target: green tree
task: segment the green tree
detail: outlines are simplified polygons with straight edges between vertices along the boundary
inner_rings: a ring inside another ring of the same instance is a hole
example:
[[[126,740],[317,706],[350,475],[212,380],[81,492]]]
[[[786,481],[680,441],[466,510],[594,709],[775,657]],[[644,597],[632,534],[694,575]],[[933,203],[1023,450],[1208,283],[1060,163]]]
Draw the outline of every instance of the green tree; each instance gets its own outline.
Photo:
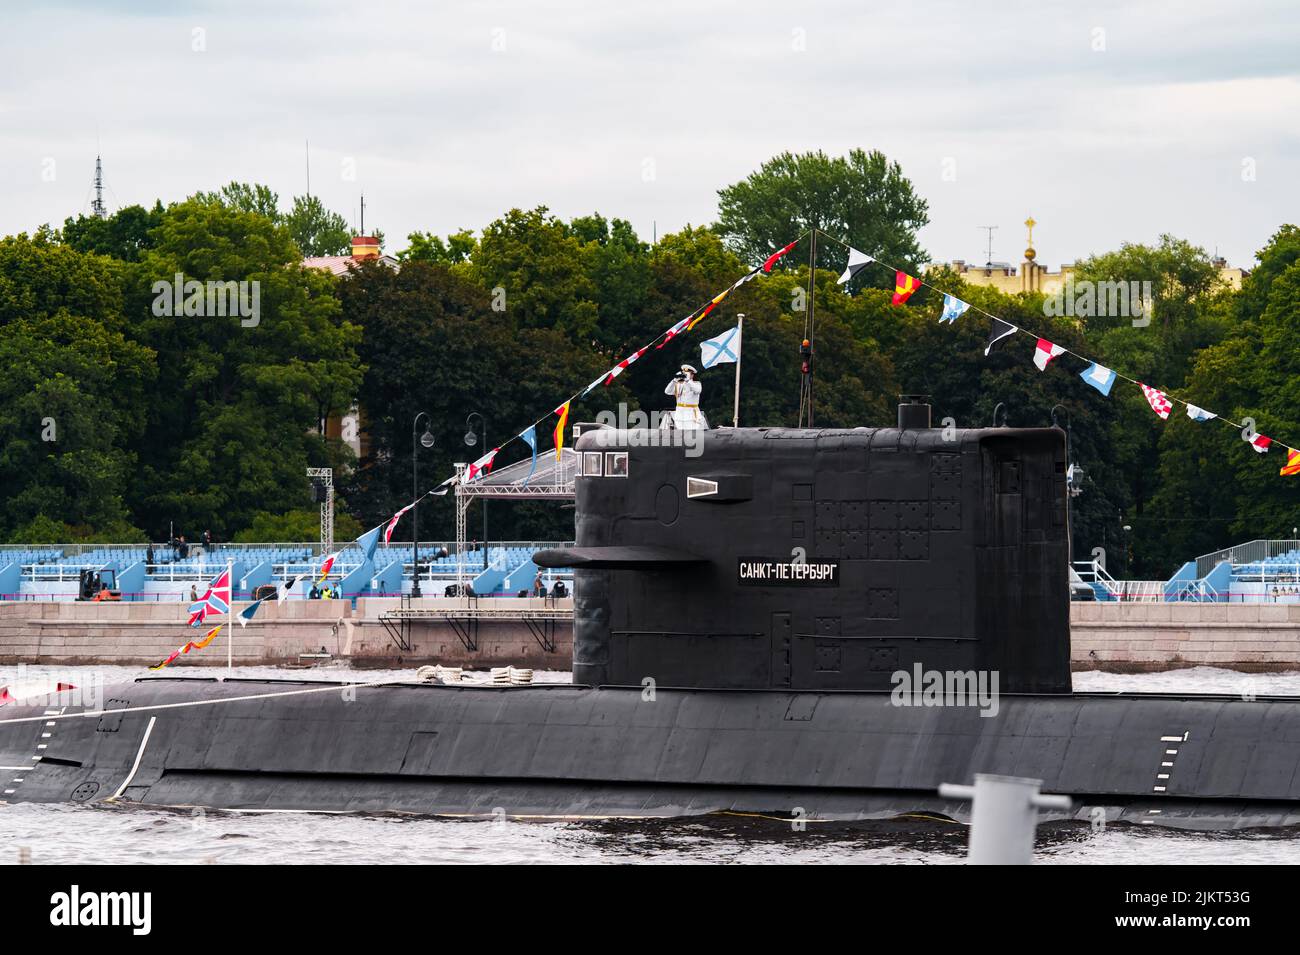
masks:
[[[215,191],[197,193],[190,198],[195,202],[218,205],[232,210],[255,214],[275,224],[285,226],[303,256],[343,255],[350,251],[352,233],[345,219],[340,215],[326,208],[318,197],[308,195],[294,197],[290,211],[286,214],[279,209],[279,195],[266,185],[232,182]]]
[[[224,206],[231,209],[259,215],[273,222],[278,222],[283,218],[279,208],[279,195],[266,185],[232,182],[215,191],[195,193],[191,198],[195,201]]]
[[[716,230],[708,227],[693,227],[688,224],[679,231],[663,236],[653,250],[654,262],[672,261],[698,274],[711,286],[721,287],[733,281],[747,270],[739,257],[725,245]]]
[[[112,530],[126,540],[140,533],[131,527],[125,499],[136,461],[127,446],[143,432],[138,410],[155,372],[152,350],[126,338],[119,283],[120,267],[110,260],[39,239],[22,236],[0,240],[0,365],[6,372],[0,379],[0,485],[6,489],[0,505],[0,537],[40,526],[41,516],[69,527],[64,540]]]
[[[301,269],[299,252],[287,230],[260,214],[192,200],[169,208],[155,234],[158,243],[132,271],[128,303],[134,317],[133,335],[158,351],[159,384],[143,405],[147,431],[135,447],[141,465],[131,502],[136,514],[154,532],[174,521],[178,527],[208,527],[223,538],[246,526],[258,511],[281,513],[307,504],[306,466],[347,467],[350,451],[322,436],[324,420],[347,411],[354,399],[363,373],[355,352],[361,332],[341,318],[335,279],[324,272]],[[239,315],[178,316],[155,313],[155,282],[170,282],[177,272],[189,279],[256,283],[261,301],[258,321],[246,323]]]
[[[249,543],[280,542],[293,543],[318,541],[320,537],[320,511],[315,508],[302,508],[280,513],[258,512],[252,515],[248,526],[233,537],[234,543]],[[360,523],[346,511],[347,503],[336,497],[336,513],[334,525],[334,540],[340,543],[357,539],[364,531]]]
[[[521,327],[508,312],[492,311],[490,291],[445,265],[411,261],[398,272],[371,265],[360,269],[339,287],[346,320],[366,330],[360,351],[367,369],[359,394],[370,445],[354,484],[345,490],[365,526],[372,526],[412,500],[412,425],[419,411],[427,412],[436,443],[433,449],[419,451],[420,491],[431,488],[453,473],[454,462],[477,459],[486,449],[463,444],[467,413],[475,410],[487,417],[490,444],[504,446],[496,465],[503,466],[527,454],[527,445],[511,439],[529,423],[557,406],[579,386],[608,368],[605,360],[557,329]],[[549,506],[501,506],[492,504],[494,536],[567,536],[572,533],[572,513]],[[450,535],[453,518],[451,498],[429,498],[421,504],[420,523],[425,539]],[[539,449],[546,454],[554,417],[538,425]],[[575,405],[571,421],[585,420],[586,408]],[[409,521],[398,527],[398,535],[411,533]]]
[[[294,198],[292,209],[283,220],[291,236],[304,256],[319,256],[348,254],[351,246],[351,231],[344,217],[325,208],[320,199],[314,196],[299,196]]]
[[[811,229],[818,228],[864,252],[900,268],[914,268],[927,259],[916,240],[916,231],[928,223],[928,203],[917,195],[897,162],[889,162],[881,152],[853,149],[847,157],[830,157],[820,151],[795,155],[787,151],[771,159],[744,180],[719,190],[719,232],[743,260],[756,266],[775,251]],[[817,265],[824,267],[844,253],[819,242]],[[787,256],[783,264],[792,268],[796,256]],[[807,262],[806,244],[797,253]]]
[[[93,253],[131,262],[137,261],[143,251],[153,245],[149,234],[161,221],[163,206],[157,201],[152,209],[146,210],[138,205],[129,206],[104,219],[85,215],[66,219],[62,232],[63,242],[76,251]]]
[[[448,265],[454,265],[469,261],[474,255],[477,249],[477,242],[472,231],[467,229],[462,229],[457,232],[449,234],[445,240],[435,234],[416,231],[408,235],[409,246],[397,255],[400,261],[420,261]]]
[[[1277,444],[1265,455],[1256,454],[1226,422],[1253,423],[1255,430],[1276,440],[1300,445],[1300,354],[1295,345],[1295,329],[1300,326],[1300,230],[1286,224],[1259,254],[1259,265],[1245,281],[1239,297],[1231,304],[1238,321],[1227,338],[1198,352],[1187,380],[1185,396],[1225,420],[1194,423],[1175,410],[1160,435],[1160,461],[1151,508],[1145,517],[1141,547],[1158,566],[1171,567],[1193,556],[1247,539],[1292,536],[1292,528],[1300,524],[1300,504],[1293,478],[1283,478],[1277,473],[1286,460],[1285,448]]]
[[[520,327],[560,329],[569,332],[576,340],[590,341],[596,333],[599,309],[595,284],[583,266],[583,242],[562,221],[551,215],[544,206],[525,212],[515,208],[483,229],[478,252],[470,266],[469,277],[484,289],[502,289],[497,295],[504,307],[502,312]]]

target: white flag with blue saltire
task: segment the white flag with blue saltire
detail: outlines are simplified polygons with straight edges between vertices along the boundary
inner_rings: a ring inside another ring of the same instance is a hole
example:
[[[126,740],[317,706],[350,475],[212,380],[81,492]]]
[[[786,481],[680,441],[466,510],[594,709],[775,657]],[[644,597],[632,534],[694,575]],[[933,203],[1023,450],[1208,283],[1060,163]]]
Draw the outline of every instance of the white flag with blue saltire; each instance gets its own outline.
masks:
[[[1105,396],[1108,396],[1117,378],[1116,372],[1093,361],[1086,370],[1079,374],[1082,379]]]
[[[741,344],[741,336],[740,327],[736,326],[711,339],[701,342],[701,363],[703,368],[707,369],[721,363],[733,363],[738,361]]]
[[[943,309],[939,318],[940,323],[954,323],[965,311],[969,309],[969,304],[961,300],[950,294],[945,294],[943,302]]]

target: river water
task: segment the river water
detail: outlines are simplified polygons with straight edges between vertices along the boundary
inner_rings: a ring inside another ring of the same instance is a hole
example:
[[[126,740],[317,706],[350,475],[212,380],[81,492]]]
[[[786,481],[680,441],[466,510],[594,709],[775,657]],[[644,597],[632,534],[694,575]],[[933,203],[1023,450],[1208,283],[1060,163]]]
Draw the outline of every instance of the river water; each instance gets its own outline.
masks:
[[[373,863],[847,863],[956,864],[964,861],[966,829],[959,824],[917,820],[845,824],[808,822],[805,831],[794,831],[788,821],[738,816],[718,816],[691,820],[577,823],[464,821],[388,816],[167,811],[111,806],[14,804],[0,807],[0,862],[15,863],[21,854],[35,863],[119,864],[124,863],[360,864]],[[1040,826],[1036,857],[1040,864],[1106,863],[1111,864],[1300,864],[1300,828],[1230,833],[1194,833],[1115,824],[1096,831],[1083,822]],[[1128,675],[1091,672],[1075,674],[1075,689],[1088,691],[1183,692],[1300,696],[1300,674],[1243,674],[1207,667],[1161,673]],[[111,667],[14,670],[0,667],[0,683],[49,675],[83,686],[96,679],[110,683],[141,674],[137,669]],[[235,669],[236,676],[314,679],[411,679],[411,671],[323,669],[300,672],[249,666]],[[186,666],[169,675],[214,676],[223,671]],[[538,672],[537,681],[566,681],[568,674]]]

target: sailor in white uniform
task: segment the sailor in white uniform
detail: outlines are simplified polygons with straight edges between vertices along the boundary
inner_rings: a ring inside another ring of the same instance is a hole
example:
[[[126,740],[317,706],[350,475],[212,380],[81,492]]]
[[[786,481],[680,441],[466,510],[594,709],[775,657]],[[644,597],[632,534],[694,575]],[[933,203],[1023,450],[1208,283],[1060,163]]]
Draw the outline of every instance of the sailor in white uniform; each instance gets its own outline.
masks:
[[[676,407],[670,416],[665,416],[660,427],[687,429],[708,429],[708,424],[699,406],[702,384],[696,380],[697,371],[692,365],[683,364],[679,373],[668,384],[665,389],[665,394],[673,396],[676,401]]]

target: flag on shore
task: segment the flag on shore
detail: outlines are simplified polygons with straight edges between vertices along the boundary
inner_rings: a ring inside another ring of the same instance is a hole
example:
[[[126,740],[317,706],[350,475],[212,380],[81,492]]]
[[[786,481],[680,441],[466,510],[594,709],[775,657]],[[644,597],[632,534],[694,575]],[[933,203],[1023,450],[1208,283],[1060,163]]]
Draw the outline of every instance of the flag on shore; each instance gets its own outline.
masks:
[[[219,625],[210,630],[201,641],[189,641],[171,653],[166,659],[155,665],[150,666],[149,670],[159,670],[173,662],[180,656],[194,650],[206,648],[215,638],[224,625]]]
[[[891,303],[896,306],[904,304],[921,286],[920,280],[901,271],[896,271],[896,285]]]
[[[319,573],[319,578],[318,583],[323,582],[327,577],[335,562],[338,552],[328,555],[322,564]]]
[[[419,500],[405,506],[395,513],[389,520],[384,530],[384,541],[386,545],[390,543],[392,535],[402,516],[415,507]]]
[[[556,409],[559,419],[553,433],[556,458],[557,462],[561,461],[565,427],[566,427],[570,408],[570,401],[566,401],[563,405]]]
[[[384,524],[380,524],[358,537],[355,543],[361,548],[366,561],[372,561],[377,547],[379,535],[384,528]]]
[[[631,355],[621,361],[613,368],[608,372],[604,380],[604,385],[608,387],[619,375],[644,354],[649,346],[645,346],[635,352]]]
[[[939,319],[939,323],[952,323],[969,309],[970,305],[950,294],[945,294],[942,311]]]
[[[765,273],[770,273],[775,263],[781,258],[796,247],[798,239],[769,256],[763,264],[762,269]]]
[[[522,485],[526,487],[529,481],[535,472],[537,464],[537,443],[536,428],[533,424],[518,436],[528,444],[531,450],[531,464],[529,473],[523,480]]]
[[[993,318],[984,354],[987,358],[995,346],[1011,335],[1018,331],[1017,327],[997,318]]]
[[[236,616],[236,620],[242,628],[251,620],[266,598],[262,598],[254,602],[244,609]]]
[[[837,281],[841,285],[846,284],[865,268],[873,263],[874,259],[856,249],[850,247],[846,268]]]
[[[466,472],[465,482],[468,483],[474,479],[490,472],[496,455],[501,448],[498,446],[485,454],[475,461],[470,464]]]
[[[686,330],[691,330],[701,321],[719,304],[727,297],[736,286],[732,285],[720,293],[693,319],[689,323]]]
[[[669,328],[664,334],[663,341],[656,346],[656,350],[660,350],[666,346],[669,342],[688,327],[693,317],[689,316],[679,321]]]
[[[220,573],[208,586],[201,598],[189,606],[188,611],[190,615],[188,623],[191,626],[199,626],[210,615],[219,615],[228,613],[231,599],[231,584],[229,567]]]
[[[1108,397],[1111,390],[1117,378],[1116,372],[1093,361],[1087,369],[1080,373],[1080,377],[1087,383],[1104,395]]]
[[[1033,361],[1040,371],[1045,371],[1047,366],[1053,359],[1066,351],[1064,347],[1055,344],[1043,338],[1038,338]]]
[[[1161,419],[1167,419],[1172,408],[1172,404],[1164,393],[1139,382],[1139,386],[1152,409]]]

